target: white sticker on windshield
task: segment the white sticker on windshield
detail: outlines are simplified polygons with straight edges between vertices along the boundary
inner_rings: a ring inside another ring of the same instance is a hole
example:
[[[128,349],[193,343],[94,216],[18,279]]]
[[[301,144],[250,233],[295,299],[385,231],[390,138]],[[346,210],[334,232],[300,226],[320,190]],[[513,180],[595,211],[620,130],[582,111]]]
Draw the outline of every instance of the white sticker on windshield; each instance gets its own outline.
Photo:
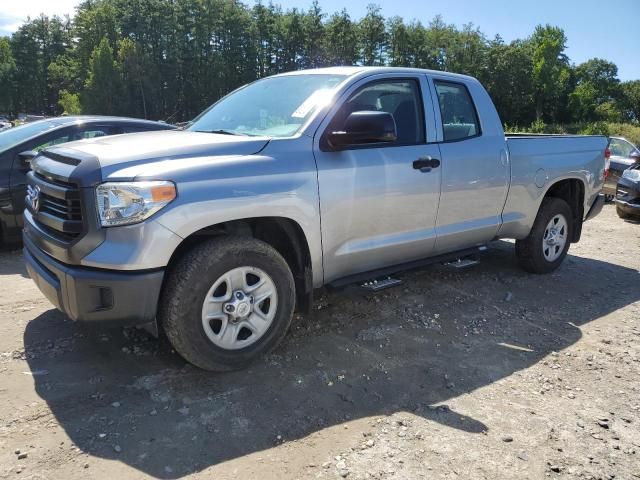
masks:
[[[313,108],[320,105],[326,103],[330,99],[332,90],[328,89],[321,89],[316,91],[307,98],[291,115],[292,118],[302,118],[306,117]]]

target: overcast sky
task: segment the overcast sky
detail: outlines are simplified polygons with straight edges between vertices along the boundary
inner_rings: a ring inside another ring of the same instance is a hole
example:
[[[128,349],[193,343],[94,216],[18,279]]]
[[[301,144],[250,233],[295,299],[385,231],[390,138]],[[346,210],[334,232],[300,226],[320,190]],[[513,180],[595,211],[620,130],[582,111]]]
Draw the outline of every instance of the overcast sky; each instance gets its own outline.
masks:
[[[568,38],[567,54],[573,62],[580,63],[590,58],[599,57],[615,62],[619,69],[619,75],[622,80],[640,79],[640,0],[482,0],[457,0],[453,3],[439,0],[355,0],[319,0],[324,12],[332,13],[346,7],[353,19],[358,19],[363,15],[368,3],[376,3],[382,7],[384,15],[388,17],[399,15],[407,21],[417,19],[426,24],[437,14],[442,14],[446,22],[460,26],[471,21],[490,37],[499,34],[507,41],[530,35],[536,25],[549,23],[563,28]],[[49,15],[72,15],[79,0],[0,0],[0,35],[10,35],[29,16],[34,17],[42,13]],[[307,9],[313,0],[273,0],[285,8],[297,7]],[[246,0],[245,4],[254,5],[254,0]]]

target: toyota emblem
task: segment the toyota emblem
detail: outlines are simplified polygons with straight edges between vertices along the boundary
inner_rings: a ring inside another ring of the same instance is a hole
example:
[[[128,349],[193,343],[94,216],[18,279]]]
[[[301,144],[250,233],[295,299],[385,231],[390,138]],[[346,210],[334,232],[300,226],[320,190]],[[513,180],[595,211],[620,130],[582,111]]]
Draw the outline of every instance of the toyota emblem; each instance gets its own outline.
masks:
[[[33,186],[29,185],[27,191],[28,202],[30,203],[31,208],[34,212],[38,212],[40,204],[40,190],[39,186]]]

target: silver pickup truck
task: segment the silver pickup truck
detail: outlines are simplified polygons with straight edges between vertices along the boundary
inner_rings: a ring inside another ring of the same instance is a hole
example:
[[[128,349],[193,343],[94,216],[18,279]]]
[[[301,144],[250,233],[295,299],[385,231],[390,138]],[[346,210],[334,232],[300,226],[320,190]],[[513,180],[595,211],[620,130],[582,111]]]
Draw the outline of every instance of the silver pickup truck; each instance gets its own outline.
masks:
[[[229,94],[198,116],[185,131],[163,131],[86,140],[44,150],[32,162],[25,213],[24,254],[30,275],[48,299],[72,319],[89,322],[159,323],[177,351],[193,364],[208,370],[237,369],[276,346],[287,332],[294,310],[309,310],[314,289],[326,285],[360,281],[428,262],[459,258],[484,249],[487,242],[502,238],[516,239],[516,255],[523,268],[534,273],[552,272],[563,260],[571,243],[579,241],[583,223],[601,210],[607,138],[598,136],[506,136],[489,95],[475,78],[420,69],[343,67],[289,73],[262,79]]]

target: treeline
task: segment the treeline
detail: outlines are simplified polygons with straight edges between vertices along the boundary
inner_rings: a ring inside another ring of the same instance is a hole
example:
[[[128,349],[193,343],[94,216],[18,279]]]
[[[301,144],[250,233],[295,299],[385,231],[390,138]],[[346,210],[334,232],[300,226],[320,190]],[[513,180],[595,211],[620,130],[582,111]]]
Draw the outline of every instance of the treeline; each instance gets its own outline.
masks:
[[[282,10],[278,5],[258,3],[251,7],[234,0],[84,0],[72,18],[40,16],[25,23],[10,37],[0,38],[0,112],[58,114],[88,113],[113,114],[176,121],[189,120],[218,98],[242,84],[264,76],[292,70],[337,65],[384,65],[426,68],[470,74],[480,79],[490,92],[505,124],[512,126],[598,122],[640,122],[640,81],[619,82],[616,65],[608,60],[595,58],[575,66],[565,54],[567,38],[560,27],[538,26],[529,38],[506,43],[499,36],[490,39],[470,23],[459,29],[437,17],[425,25],[417,20],[408,22],[399,17],[385,18],[377,5],[369,5],[366,16],[356,21],[345,11],[328,14],[315,1],[308,10]]]

